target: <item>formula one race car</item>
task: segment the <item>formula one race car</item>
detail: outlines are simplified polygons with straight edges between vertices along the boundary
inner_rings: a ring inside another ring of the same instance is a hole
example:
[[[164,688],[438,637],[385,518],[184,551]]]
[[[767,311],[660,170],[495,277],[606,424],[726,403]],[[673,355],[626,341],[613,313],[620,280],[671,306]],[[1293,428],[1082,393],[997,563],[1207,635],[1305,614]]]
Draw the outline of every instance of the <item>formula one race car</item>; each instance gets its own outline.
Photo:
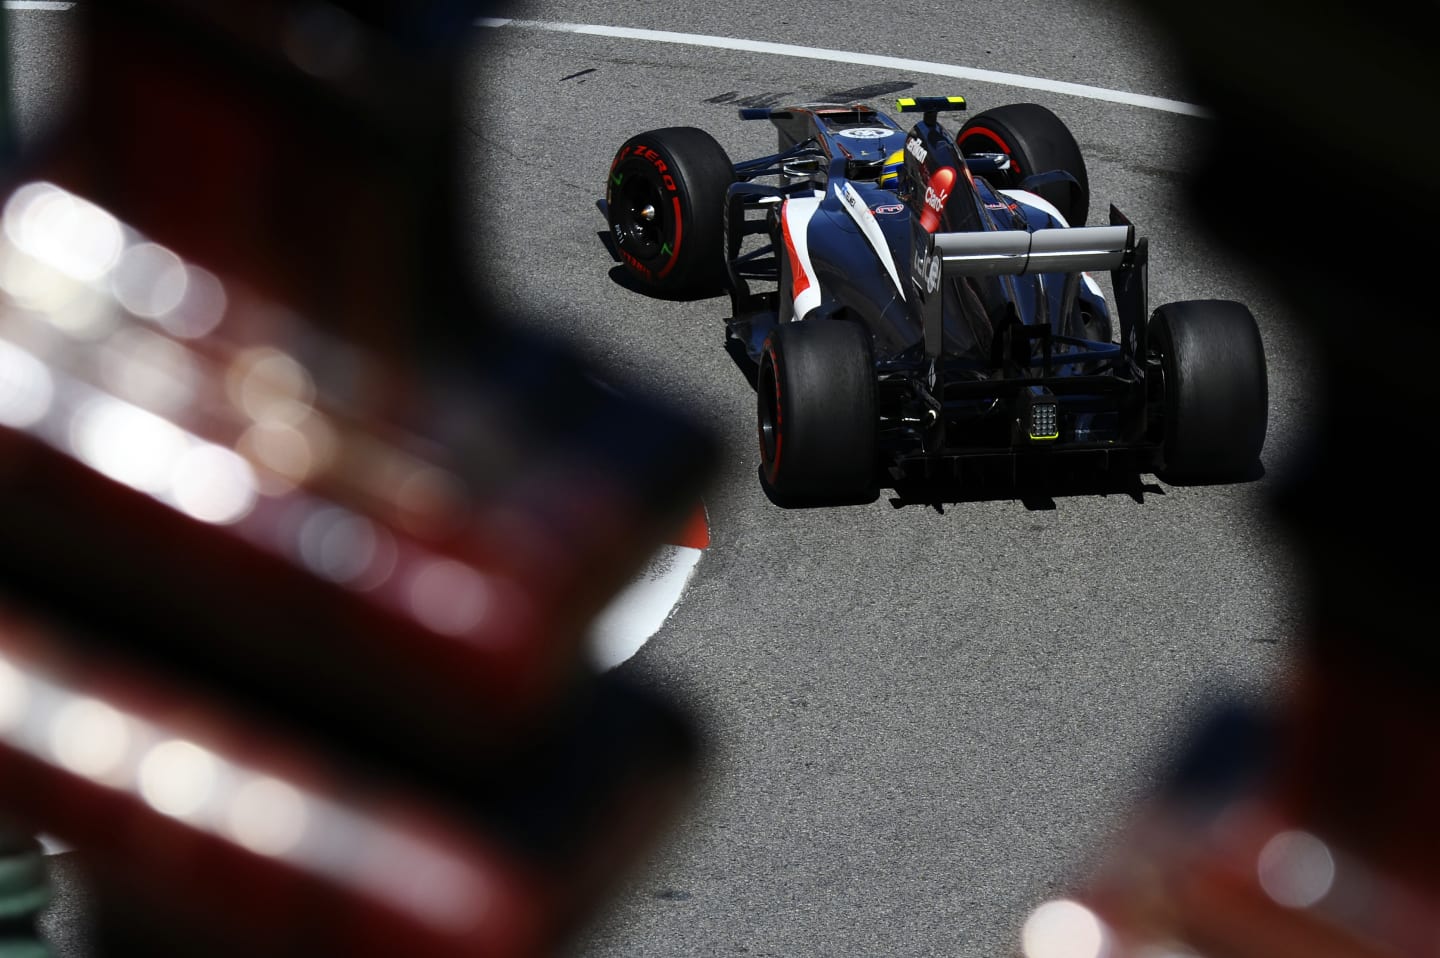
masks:
[[[965,109],[961,96],[898,100],[899,112],[921,114],[910,130],[866,104],[816,104],[740,110],[743,119],[769,119],[778,130],[779,150],[771,155],[735,164],[711,135],[693,127],[662,128],[627,139],[611,163],[604,207],[617,257],[641,288],[674,295],[730,291],[729,345],[755,376],[762,477],[779,501],[872,501],[885,477],[952,481],[1015,474],[1023,464],[1112,467],[1118,460],[1174,483],[1239,481],[1256,476],[1267,425],[1268,386],[1262,341],[1251,311],[1235,301],[1207,300],[1171,303],[1146,316],[1147,243],[1112,205],[1107,226],[1088,227],[1088,178],[1079,145],[1057,115],[1037,104],[1010,104],[979,113],[953,133],[938,122],[939,113]],[[1090,271],[1109,271],[1116,306],[1113,314]]]

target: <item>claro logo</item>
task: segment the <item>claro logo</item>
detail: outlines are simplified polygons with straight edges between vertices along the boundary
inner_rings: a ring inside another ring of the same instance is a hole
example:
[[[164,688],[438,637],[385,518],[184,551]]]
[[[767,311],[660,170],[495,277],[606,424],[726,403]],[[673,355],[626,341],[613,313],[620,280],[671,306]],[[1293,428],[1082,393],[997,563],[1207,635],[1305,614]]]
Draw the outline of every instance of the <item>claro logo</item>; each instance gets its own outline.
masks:
[[[926,232],[935,232],[940,222],[940,216],[950,196],[956,177],[956,169],[947,166],[935,172],[931,177],[927,186],[924,199],[924,207],[921,212],[921,223]]]

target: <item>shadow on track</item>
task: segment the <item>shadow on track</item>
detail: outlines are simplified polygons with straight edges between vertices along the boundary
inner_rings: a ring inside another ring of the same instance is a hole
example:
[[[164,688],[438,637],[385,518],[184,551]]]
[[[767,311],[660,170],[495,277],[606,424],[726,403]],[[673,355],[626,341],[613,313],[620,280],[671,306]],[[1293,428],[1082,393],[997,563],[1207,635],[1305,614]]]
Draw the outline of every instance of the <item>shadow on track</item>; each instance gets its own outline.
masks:
[[[912,478],[894,480],[889,502],[896,509],[916,506],[932,508],[943,515],[946,505],[961,505],[967,503],[1011,500],[1020,501],[1028,511],[1053,511],[1058,508],[1057,499],[1125,495],[1143,506],[1147,494],[1166,495],[1166,489],[1156,481],[1146,481],[1146,475],[1131,467],[1114,466],[1105,470],[1068,470],[1053,467],[1047,468],[1019,468],[1010,477]]]
[[[979,502],[1018,501],[1029,511],[1055,511],[1060,499],[1125,495],[1138,504],[1145,504],[1147,495],[1167,495],[1166,486],[1132,467],[1114,466],[1107,470],[1065,470],[1052,466],[1048,468],[1023,467],[1010,477],[891,478],[881,491],[892,493],[888,497],[881,494],[851,501],[813,500],[781,496],[770,487],[760,469],[757,474],[762,491],[773,505],[786,509],[812,509],[867,505],[885,497],[894,508],[925,507],[944,515],[947,507]]]

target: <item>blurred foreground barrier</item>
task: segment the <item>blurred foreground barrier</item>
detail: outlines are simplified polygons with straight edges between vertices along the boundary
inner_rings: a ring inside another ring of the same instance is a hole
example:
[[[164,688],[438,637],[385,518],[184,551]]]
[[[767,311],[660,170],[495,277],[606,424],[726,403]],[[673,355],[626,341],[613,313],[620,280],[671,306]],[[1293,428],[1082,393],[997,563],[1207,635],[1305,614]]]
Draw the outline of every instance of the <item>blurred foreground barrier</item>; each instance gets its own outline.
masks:
[[[1272,506],[1306,589],[1288,676],[1261,710],[1237,709],[1202,724],[1186,742],[1185,759],[1170,785],[1136,814],[1069,898],[1041,906],[1024,926],[1026,958],[1136,958],[1165,955],[1222,958],[1369,958],[1435,955],[1440,945],[1440,751],[1440,653],[1434,639],[1431,563],[1425,561],[1437,533],[1428,468],[1412,470],[1428,440],[1429,373],[1409,352],[1428,336],[1434,313],[1424,283],[1357,253],[1350,268],[1334,270],[1331,230],[1379,200],[1397,215],[1397,242],[1410,262],[1433,262],[1440,236],[1422,228],[1440,214],[1440,183],[1419,156],[1433,155],[1440,133],[1428,119],[1440,90],[1430,37],[1412,27],[1431,6],[1404,2],[1380,15],[1348,3],[1191,4],[1169,0],[1131,6],[1161,28],[1196,99],[1212,110],[1191,191],[1193,214],[1242,261],[1251,263],[1302,325],[1308,355],[1290,359],[1293,377],[1315,356],[1320,361],[1302,409],[1303,446],[1281,469]],[[1283,208],[1259,210],[1250,201],[1273,188]],[[1334,69],[1342,62],[1353,82],[1341,82]]]
[[[492,314],[466,260],[455,76],[475,3],[260,2],[226,8],[180,0],[79,4],[83,55],[77,102],[53,138],[11,161],[0,213],[0,818],[77,847],[93,879],[99,947],[112,955],[544,955],[594,913],[680,807],[700,746],[677,705],[590,669],[583,642],[591,619],[691,513],[714,460],[711,440],[690,422],[635,390],[601,388],[571,351]]]

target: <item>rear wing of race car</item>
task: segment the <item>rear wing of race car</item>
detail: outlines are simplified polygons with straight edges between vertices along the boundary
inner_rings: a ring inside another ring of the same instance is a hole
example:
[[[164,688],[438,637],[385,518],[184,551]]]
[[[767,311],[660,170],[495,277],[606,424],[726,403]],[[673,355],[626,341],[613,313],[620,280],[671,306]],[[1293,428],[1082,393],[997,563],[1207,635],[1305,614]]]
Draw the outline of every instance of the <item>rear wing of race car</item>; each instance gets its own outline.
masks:
[[[1122,263],[1132,229],[1124,226],[1038,229],[1032,232],[1021,230],[943,233],[932,235],[930,270],[938,269],[941,276],[966,275],[1008,275],[1114,269]]]
[[[935,358],[943,353],[943,278],[1058,273],[1066,274],[1062,315],[1068,315],[1078,294],[1082,271],[1105,270],[1111,273],[1121,334],[1121,349],[1131,356],[1144,356],[1147,243],[1137,238],[1134,226],[1112,205],[1110,226],[972,232],[928,233],[916,221],[910,278],[923,330],[926,355]]]

